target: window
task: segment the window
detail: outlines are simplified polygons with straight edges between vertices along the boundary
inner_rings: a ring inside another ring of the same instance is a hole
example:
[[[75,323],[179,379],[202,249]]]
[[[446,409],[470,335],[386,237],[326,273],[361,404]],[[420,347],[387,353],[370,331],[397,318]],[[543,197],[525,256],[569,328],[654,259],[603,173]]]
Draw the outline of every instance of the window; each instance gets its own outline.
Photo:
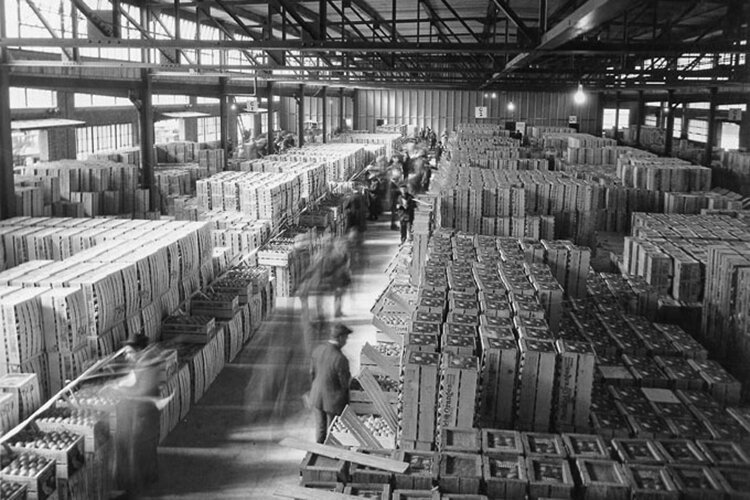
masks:
[[[650,114],[645,116],[644,125],[654,127],[658,126],[657,125],[657,116],[653,114]]]
[[[689,103],[688,102],[687,107],[691,109],[709,109],[710,107],[710,103],[708,102],[692,102],[694,103]]]
[[[605,108],[603,112],[603,130],[609,130],[613,128],[615,124],[616,112],[616,108]],[[629,117],[630,109],[620,109],[619,114],[618,129],[622,129],[629,128]]]
[[[198,133],[197,135],[198,142],[207,142],[220,140],[220,117],[216,116],[214,117],[199,118],[197,121]]]
[[[53,108],[57,107],[57,95],[55,91],[42,90],[30,88],[10,87],[10,103],[11,109],[44,108]]]
[[[674,138],[680,138],[681,136],[682,124],[682,118],[675,117],[674,119],[673,130],[673,134],[672,134]]]
[[[180,141],[184,140],[184,121],[181,119],[170,119],[156,122],[154,125],[154,136],[156,144],[160,144]]]
[[[189,96],[180,95],[158,94],[154,94],[152,97],[152,104],[157,105],[180,105],[189,103]]]
[[[93,94],[88,94],[76,93],[74,96],[74,103],[76,108],[99,107],[126,106],[131,105],[130,99],[117,97]]]
[[[690,119],[688,122],[688,139],[697,142],[706,143],[707,139],[708,129],[708,125],[707,121],[703,120],[699,120]]]
[[[726,111],[732,109],[739,109],[744,112],[748,109],[746,104],[731,104],[729,105],[719,105],[715,108],[718,110],[722,110]]]
[[[727,150],[734,150],[739,149],[739,145],[740,125],[732,122],[721,122],[721,127],[720,148]]]
[[[196,102],[198,104],[215,104],[213,105],[219,104],[219,100],[218,98],[206,97],[198,96]]]
[[[121,149],[131,147],[135,145],[132,123],[98,126],[76,128],[76,148],[78,158],[84,159],[90,154]]]

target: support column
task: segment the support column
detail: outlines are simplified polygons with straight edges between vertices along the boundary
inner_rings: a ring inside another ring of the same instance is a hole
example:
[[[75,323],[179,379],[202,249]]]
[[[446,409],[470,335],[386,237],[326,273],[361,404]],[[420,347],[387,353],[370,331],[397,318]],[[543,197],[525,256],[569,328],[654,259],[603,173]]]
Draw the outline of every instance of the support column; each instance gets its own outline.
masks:
[[[746,103],[746,110],[742,114],[742,119],[740,123],[739,140],[739,144],[740,148],[750,149],[750,99],[748,99]]]
[[[620,111],[620,100],[621,96],[620,91],[616,91],[615,98],[615,121],[613,129],[614,135],[614,140],[618,140],[619,123]]]
[[[226,153],[228,146],[228,117],[229,107],[228,98],[226,91],[227,77],[221,77],[220,80],[221,90],[221,94],[219,98],[220,133],[220,146]]]
[[[274,105],[273,92],[273,82],[269,80],[266,86],[267,90],[268,114],[268,121],[267,119],[268,127],[267,133],[268,147],[268,154],[272,154],[275,153],[274,135],[274,130],[275,126],[273,118]]]
[[[154,115],[152,103],[152,76],[150,70],[144,69],[141,72],[141,81],[140,98],[141,102],[140,113],[141,145],[141,181],[142,187],[150,190],[150,210],[158,210],[157,198],[154,184],[154,168],[155,164],[154,151]]]
[[[298,110],[298,147],[304,146],[304,125],[305,119],[304,115],[305,111],[304,98],[304,84],[299,85]]]
[[[640,145],[641,132],[643,123],[645,119],[645,100],[644,93],[641,89],[638,92],[637,125],[636,128],[636,137],[635,141],[636,145]]]
[[[328,116],[327,87],[323,85],[322,92],[322,112],[323,122],[322,126],[323,138],[323,143],[327,143],[328,127]]]
[[[13,171],[13,159],[10,102],[9,90],[10,86],[9,69],[5,64],[8,60],[7,48],[0,48],[0,219],[5,219],[15,216],[15,195]],[[6,27],[5,2],[0,2],[0,39],[6,38]]]
[[[185,118],[184,120],[185,140],[187,141],[198,142],[198,118]],[[197,96],[189,96],[190,109],[194,109],[197,104]]]
[[[672,156],[674,121],[674,90],[670,89],[668,92],[667,110],[666,125],[665,148],[664,154],[667,156]]]
[[[688,119],[687,104],[683,102],[681,106],[682,111],[681,120],[680,139],[688,140]]]
[[[707,136],[704,158],[704,166],[710,167],[711,165],[714,143],[716,139],[716,111],[717,103],[716,105],[717,88],[713,86],[710,90],[710,101],[708,121]]]
[[[344,114],[344,89],[343,86],[340,90],[339,109],[339,129],[342,133],[344,131],[346,126]]]
[[[355,89],[352,98],[352,126],[353,130],[359,130],[359,103],[358,105],[359,90]]]

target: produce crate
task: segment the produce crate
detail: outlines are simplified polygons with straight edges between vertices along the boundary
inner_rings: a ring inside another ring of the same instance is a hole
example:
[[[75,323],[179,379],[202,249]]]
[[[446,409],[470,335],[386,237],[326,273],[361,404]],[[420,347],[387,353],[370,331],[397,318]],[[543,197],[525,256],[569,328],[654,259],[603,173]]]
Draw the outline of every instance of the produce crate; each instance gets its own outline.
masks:
[[[677,464],[672,464],[667,467],[669,473],[680,493],[682,499],[687,500],[724,500],[726,492],[721,482],[709,467],[698,465]]]
[[[475,405],[478,382],[478,363],[477,358],[470,356],[464,356],[447,353],[441,357],[441,372],[438,417],[437,424],[440,429],[445,427],[467,429],[473,428],[476,416]]]
[[[483,470],[487,493],[492,498],[503,498],[511,500],[525,500],[528,488],[528,480],[526,468],[526,462],[524,458],[520,456],[514,457],[496,457],[484,455],[483,458]]]
[[[361,486],[390,485],[393,479],[393,473],[354,463],[351,463],[349,469],[349,482]],[[365,448],[356,450],[361,453],[378,456],[385,458],[390,458],[392,454],[392,450],[374,449],[369,449]]]
[[[612,445],[620,461],[626,464],[652,464],[650,465],[664,464],[666,459],[661,452],[660,448],[654,441],[647,439],[622,439],[618,438],[612,440]]]
[[[430,489],[423,490],[397,489],[393,491],[392,500],[421,500],[425,499],[434,500],[441,500],[441,494]]]
[[[399,441],[403,447],[403,442],[414,441],[426,443],[434,443],[436,428],[435,421],[438,390],[439,360],[439,355],[434,353],[411,352],[406,359],[403,370],[402,408],[400,418],[400,430]]]
[[[559,339],[556,344],[559,355],[556,379],[557,381],[555,399],[555,424],[558,431],[579,432],[589,430],[591,400],[595,371],[595,353],[590,343]]]
[[[473,454],[453,452],[446,452],[440,454],[439,482],[440,490],[446,493],[452,493],[475,494],[479,493],[482,480],[482,457],[478,454]]]
[[[14,407],[16,412],[15,419],[16,423],[21,419],[25,419],[41,406],[42,400],[42,395],[38,375],[35,373],[10,373],[0,377],[0,393],[8,393],[12,398]]]
[[[36,425],[42,432],[60,432],[65,431],[82,436],[84,440],[84,452],[94,454],[99,447],[107,445],[110,433],[109,424],[109,417],[106,413],[94,411],[60,407],[51,409],[35,420]]]
[[[216,293],[202,293],[191,299],[191,315],[198,316],[207,316],[222,320],[230,320],[239,311],[239,299],[237,295],[222,294]]]
[[[11,463],[0,471],[0,477],[4,482],[7,481],[17,483],[25,486],[29,500],[45,500],[54,496],[56,489],[56,480],[55,473],[56,467],[55,460],[44,456],[28,453],[24,453],[15,457]]]
[[[562,438],[569,456],[574,459],[608,459],[610,455],[608,450],[608,446],[601,436],[588,434],[562,434]]]
[[[727,493],[728,498],[732,500],[744,500],[748,498],[750,493],[750,476],[747,469],[737,469],[729,467],[719,467],[711,469],[711,471],[719,481]]]
[[[665,467],[649,465],[632,464],[630,465],[624,465],[623,469],[631,485],[632,500],[677,500],[681,497],[676,485]]]
[[[576,468],[579,476],[583,491],[583,498],[586,500],[629,500],[630,496],[630,487],[628,479],[617,462],[611,460],[582,458],[575,461]]]
[[[85,457],[84,440],[83,436],[76,435],[65,431],[60,432],[56,431],[46,432],[39,432],[30,433],[22,432],[17,435],[11,447],[13,451],[20,454],[28,452],[54,460],[56,464],[56,478],[61,479],[70,478],[74,473],[84,466]],[[45,444],[38,444],[41,439]],[[56,447],[51,447],[54,442]],[[64,443],[56,444],[64,440]]]
[[[719,467],[746,467],[750,468],[750,459],[747,454],[736,442],[728,441],[704,440],[697,440],[696,443],[700,449],[713,465]]]
[[[375,500],[390,500],[391,498],[392,489],[390,484],[360,484],[356,482],[347,485],[343,490],[343,494],[359,497],[367,498]]]
[[[216,320],[214,316],[208,315],[199,315],[195,313],[191,315],[174,315],[166,318],[162,324],[161,329],[162,337],[166,340],[173,338],[178,341],[188,343],[207,344],[216,333]]]
[[[521,356],[520,382],[518,388],[518,399],[517,428],[530,431],[545,432],[549,431],[551,422],[553,393],[555,382],[555,374],[557,353],[553,342],[522,339],[519,341]]]
[[[509,427],[513,424],[515,412],[514,404],[516,399],[516,382],[519,365],[519,353],[517,341],[512,338],[491,338],[484,335],[480,336],[481,344],[481,382],[480,403],[480,420],[483,425],[493,427]]]
[[[655,441],[661,453],[665,458],[668,464],[683,464],[709,465],[709,460],[694,441],[686,439],[663,439]]]
[[[523,442],[520,432],[511,430],[482,429],[482,449],[485,454],[490,456],[503,455],[522,455],[524,452]]]
[[[467,429],[445,427],[441,429],[441,451],[452,452],[479,453],[481,450],[481,437],[479,429]]]
[[[526,461],[529,480],[529,497],[534,500],[545,498],[572,498],[575,485],[569,464],[566,460],[554,458],[536,457],[528,457]]]
[[[409,463],[409,469],[403,474],[398,473],[394,474],[394,485],[396,489],[411,490],[431,490],[433,486],[433,481],[437,480],[439,469],[439,456],[437,452],[423,451],[411,451],[397,450],[392,453],[392,458],[395,460]]]
[[[348,466],[348,462],[323,456],[308,452],[303,459],[300,468],[302,479],[302,484],[325,482],[332,483],[340,482],[345,482],[347,478]]]
[[[25,500],[27,497],[27,489],[26,485],[20,483],[14,482],[8,480],[4,480],[0,485],[0,497],[4,500]]]
[[[524,455],[528,457],[533,456],[556,458],[567,458],[567,451],[561,436],[556,434],[534,433],[528,433],[524,432],[520,434],[524,450]]]

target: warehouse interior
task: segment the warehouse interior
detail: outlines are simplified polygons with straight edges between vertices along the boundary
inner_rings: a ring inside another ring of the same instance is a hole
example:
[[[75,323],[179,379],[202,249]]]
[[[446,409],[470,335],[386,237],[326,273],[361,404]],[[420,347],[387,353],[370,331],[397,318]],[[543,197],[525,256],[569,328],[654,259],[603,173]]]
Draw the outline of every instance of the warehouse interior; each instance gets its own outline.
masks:
[[[750,4],[739,0],[3,0],[0,14],[0,500],[148,498],[443,499],[541,499],[746,498],[750,493],[750,68]],[[314,399],[324,349],[346,360],[345,405],[332,411]],[[316,439],[320,413],[324,418],[324,439]]]

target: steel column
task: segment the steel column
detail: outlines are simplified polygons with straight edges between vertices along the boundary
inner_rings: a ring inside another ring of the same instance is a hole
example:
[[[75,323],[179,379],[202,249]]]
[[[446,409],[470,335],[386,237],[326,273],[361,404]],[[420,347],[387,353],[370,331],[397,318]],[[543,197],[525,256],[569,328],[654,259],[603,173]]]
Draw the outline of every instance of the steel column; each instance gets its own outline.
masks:
[[[614,135],[614,139],[617,140],[618,138],[619,125],[620,107],[620,92],[618,91],[616,92],[615,107],[615,114]]]
[[[150,210],[154,211],[158,209],[158,205],[154,180],[154,169],[155,165],[154,150],[154,114],[152,102],[152,73],[148,70],[141,70],[140,102],[141,156],[141,181],[142,187],[149,190]]]
[[[274,105],[273,92],[273,82],[269,80],[266,85],[267,93],[267,97],[268,117],[267,121],[268,127],[267,133],[268,147],[268,154],[272,154],[275,153],[274,135],[274,130],[275,126],[273,118]]]
[[[225,77],[220,78],[221,92],[219,99],[220,132],[220,148],[227,151],[228,145],[228,137],[227,133],[228,129],[228,114],[229,108],[228,97],[226,90],[227,78]]]
[[[9,89],[10,85],[9,67],[5,65],[8,61],[8,49],[0,47],[0,220],[15,216],[15,194],[13,168],[13,158],[10,101]],[[6,37],[6,25],[5,2],[0,2],[0,38]]]
[[[323,143],[327,143],[328,126],[327,121],[328,123],[327,91],[327,87],[323,85],[322,90],[322,115],[323,123],[322,127],[323,137]]]
[[[673,141],[674,121],[674,90],[670,89],[668,92],[667,113],[666,127],[665,148],[665,156],[671,156],[672,154]]]
[[[340,90],[339,97],[339,129],[342,133],[345,129],[344,106],[344,90],[343,86]]]
[[[547,4],[547,0],[539,0],[539,27],[540,35],[545,33],[547,31],[548,27]]]
[[[359,130],[359,105],[358,100],[359,94],[359,90],[355,88],[352,98],[352,130]]]
[[[305,116],[304,118],[305,108],[304,101],[305,97],[304,84],[300,84],[299,87],[299,96],[297,100],[298,106],[298,147],[302,147],[304,144],[304,130]]]
[[[711,165],[714,142],[716,138],[716,105],[717,88],[713,86],[710,90],[709,110],[707,134],[704,159],[704,166],[710,167]]]
[[[643,90],[639,90],[638,93],[637,121],[636,130],[636,146],[640,145],[640,141],[642,126],[645,119],[645,98]]]

